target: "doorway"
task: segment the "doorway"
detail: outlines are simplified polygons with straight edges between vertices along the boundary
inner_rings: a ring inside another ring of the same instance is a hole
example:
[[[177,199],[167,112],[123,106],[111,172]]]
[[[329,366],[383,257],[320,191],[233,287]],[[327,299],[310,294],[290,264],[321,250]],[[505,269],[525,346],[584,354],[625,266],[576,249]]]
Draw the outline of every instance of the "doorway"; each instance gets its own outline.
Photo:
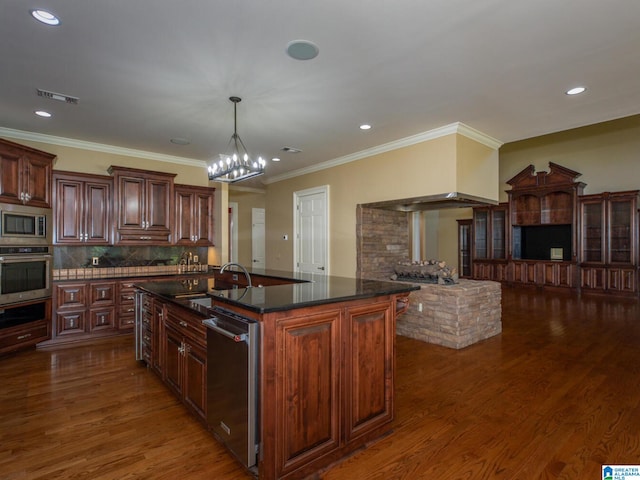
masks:
[[[294,192],[294,264],[296,272],[328,275],[329,244],[328,239],[328,207],[329,185],[320,187]]]

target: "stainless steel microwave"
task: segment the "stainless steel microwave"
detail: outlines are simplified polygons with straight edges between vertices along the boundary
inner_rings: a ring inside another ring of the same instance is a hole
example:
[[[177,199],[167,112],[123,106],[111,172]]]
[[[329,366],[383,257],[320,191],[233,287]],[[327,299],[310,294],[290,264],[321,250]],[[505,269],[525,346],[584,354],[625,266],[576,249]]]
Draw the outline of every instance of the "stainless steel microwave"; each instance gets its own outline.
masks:
[[[18,246],[22,245],[31,246],[44,246],[52,244],[52,213],[51,209],[1,203],[0,206],[0,245],[9,246]]]

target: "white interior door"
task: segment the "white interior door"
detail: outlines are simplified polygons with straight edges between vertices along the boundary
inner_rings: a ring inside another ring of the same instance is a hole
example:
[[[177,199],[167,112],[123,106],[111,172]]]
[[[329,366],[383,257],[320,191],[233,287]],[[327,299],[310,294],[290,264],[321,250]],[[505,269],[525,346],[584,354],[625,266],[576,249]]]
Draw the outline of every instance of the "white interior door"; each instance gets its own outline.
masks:
[[[252,208],[252,268],[265,268],[265,208]]]
[[[294,225],[295,253],[295,265],[298,272],[328,275],[328,186],[324,186],[294,193],[295,219]]]

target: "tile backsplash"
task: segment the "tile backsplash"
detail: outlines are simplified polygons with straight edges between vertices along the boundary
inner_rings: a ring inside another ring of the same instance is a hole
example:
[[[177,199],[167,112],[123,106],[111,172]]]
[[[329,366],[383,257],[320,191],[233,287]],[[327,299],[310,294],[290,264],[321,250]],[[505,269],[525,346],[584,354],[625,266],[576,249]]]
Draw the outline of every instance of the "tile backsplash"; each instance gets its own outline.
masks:
[[[53,263],[53,269],[104,268],[145,267],[177,266],[184,252],[189,252],[198,256],[199,263],[206,265],[208,261],[208,247],[197,247],[189,248],[182,246],[161,247],[157,246],[138,246],[124,247],[102,246],[54,246],[53,252],[54,256]],[[98,257],[98,265],[93,265],[92,261],[94,257]]]

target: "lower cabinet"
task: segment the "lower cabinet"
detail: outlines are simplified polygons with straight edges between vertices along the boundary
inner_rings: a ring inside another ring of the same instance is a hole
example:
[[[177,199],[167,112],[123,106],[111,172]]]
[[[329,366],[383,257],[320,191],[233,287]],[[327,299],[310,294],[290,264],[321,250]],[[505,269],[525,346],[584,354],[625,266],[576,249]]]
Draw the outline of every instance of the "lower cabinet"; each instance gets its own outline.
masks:
[[[36,300],[18,305],[3,307],[0,311],[0,354],[31,348],[38,343],[49,339],[51,335],[51,299],[45,299],[43,300]]]
[[[100,279],[92,280],[59,281],[54,283],[53,294],[53,305],[52,338],[48,343],[63,343],[89,339],[93,337],[119,334],[132,332],[135,323],[134,292],[133,283],[126,281]]]
[[[638,274],[635,268],[631,267],[615,267],[598,265],[592,266],[583,264],[580,268],[580,288],[583,293],[609,293],[632,296],[636,296],[638,291],[637,283],[638,281]]]
[[[206,368],[207,363],[206,340],[206,331],[202,323],[203,318],[185,309],[172,305],[167,305],[155,299],[152,307],[151,326],[152,331],[149,346],[151,352],[142,356],[147,364],[160,374],[164,382],[174,393],[201,421],[206,422]]]
[[[333,462],[386,432],[393,418],[394,358],[395,327],[392,301],[372,302],[360,304],[356,302],[290,311],[275,321],[274,332],[268,326],[272,319],[262,321],[263,334],[262,357],[266,364],[261,366],[261,403],[263,451],[261,474],[264,478],[302,478]]]

